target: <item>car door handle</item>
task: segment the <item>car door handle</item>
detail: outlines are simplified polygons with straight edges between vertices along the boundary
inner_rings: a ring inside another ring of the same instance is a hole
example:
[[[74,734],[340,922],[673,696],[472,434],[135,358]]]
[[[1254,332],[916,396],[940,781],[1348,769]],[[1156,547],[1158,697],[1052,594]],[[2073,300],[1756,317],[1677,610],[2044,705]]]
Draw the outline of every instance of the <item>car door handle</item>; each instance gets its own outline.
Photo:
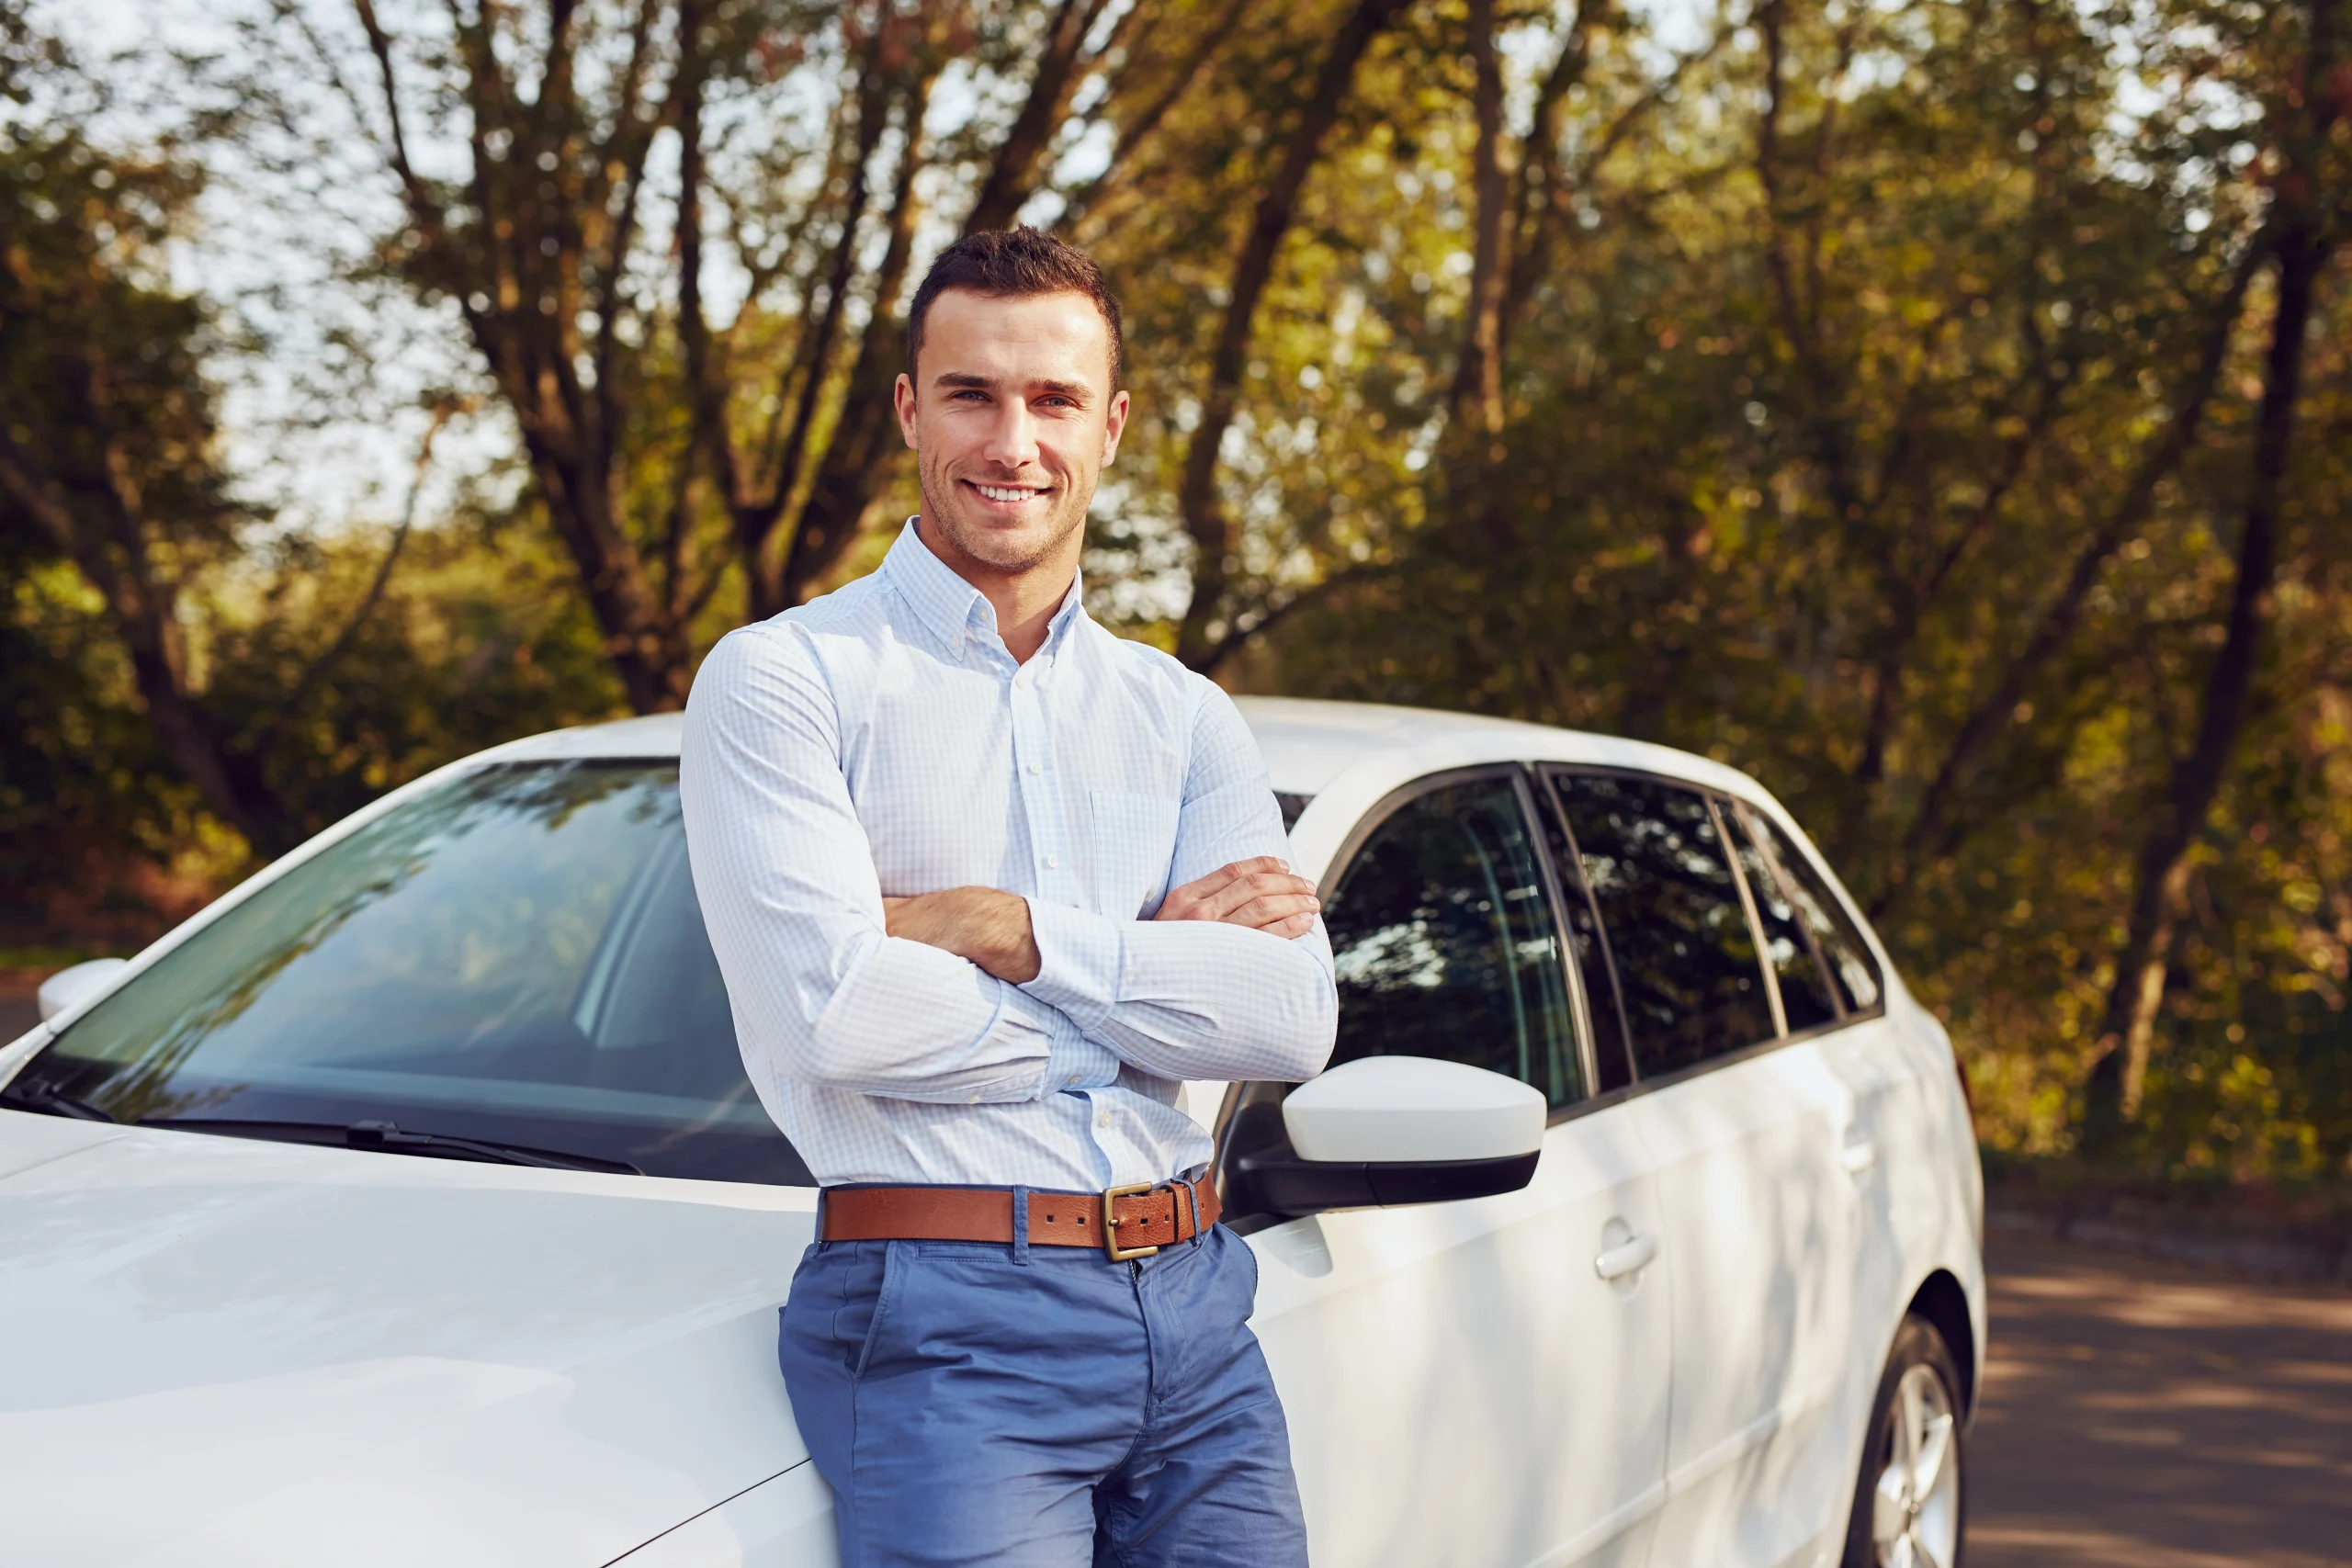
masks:
[[[1869,1170],[1877,1163],[1878,1152],[1875,1141],[1866,1138],[1845,1143],[1842,1147],[1840,1158],[1842,1167],[1849,1175],[1858,1177]]]
[[[1656,1258],[1657,1247],[1654,1235],[1645,1234],[1636,1235],[1616,1247],[1606,1249],[1596,1256],[1592,1264],[1596,1273],[1602,1280],[1611,1280],[1634,1273],[1648,1265]]]

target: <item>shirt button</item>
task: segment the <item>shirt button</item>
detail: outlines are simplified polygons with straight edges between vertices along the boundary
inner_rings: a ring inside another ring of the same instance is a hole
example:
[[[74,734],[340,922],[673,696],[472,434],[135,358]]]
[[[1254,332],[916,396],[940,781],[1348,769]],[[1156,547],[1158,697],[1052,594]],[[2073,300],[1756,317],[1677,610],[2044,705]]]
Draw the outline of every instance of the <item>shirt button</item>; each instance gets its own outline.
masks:
[[[1113,1114],[1107,1108],[1098,1112],[1097,1121],[1098,1127],[1103,1129],[1109,1129],[1113,1122]]]
[[[1043,762],[1032,761],[1027,767],[1028,773],[1033,775],[1043,774]]]
[[[1045,860],[1046,867],[1050,870],[1058,869],[1059,863],[1058,857],[1055,855],[1047,855]]]

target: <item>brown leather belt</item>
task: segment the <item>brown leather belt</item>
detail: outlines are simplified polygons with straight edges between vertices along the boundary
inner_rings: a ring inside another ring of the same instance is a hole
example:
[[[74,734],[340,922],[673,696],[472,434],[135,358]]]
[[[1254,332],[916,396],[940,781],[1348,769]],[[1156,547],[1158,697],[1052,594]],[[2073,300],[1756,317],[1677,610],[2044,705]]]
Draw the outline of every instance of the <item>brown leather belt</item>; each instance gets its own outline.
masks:
[[[1099,1195],[1028,1191],[1027,1241],[1032,1245],[1100,1247],[1113,1262],[1149,1256],[1163,1247],[1191,1240],[1216,1224],[1221,1212],[1215,1188],[1205,1174],[1198,1181],[1112,1187]],[[917,1186],[831,1188],[822,1193],[822,1241],[910,1239],[1010,1243],[1014,1240],[1012,1189]]]

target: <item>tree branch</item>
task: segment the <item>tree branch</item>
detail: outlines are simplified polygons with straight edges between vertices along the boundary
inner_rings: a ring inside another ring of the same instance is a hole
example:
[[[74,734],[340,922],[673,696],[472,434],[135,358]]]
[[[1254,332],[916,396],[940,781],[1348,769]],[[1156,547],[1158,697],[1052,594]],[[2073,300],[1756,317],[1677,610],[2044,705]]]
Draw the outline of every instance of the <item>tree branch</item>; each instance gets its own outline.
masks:
[[[1957,731],[1900,843],[1893,876],[1872,907],[1873,917],[1890,908],[1923,853],[1938,844],[1956,791],[1980,753],[2010,720],[2011,714],[2048,662],[2071,639],[2084,604],[2112,554],[2150,513],[2159,487],[2179,466],[2196,442],[2253,280],[2270,254],[2270,237],[2267,230],[2250,243],[2210,318],[2195,367],[2168,421],[2142,458],[2119,502],[2078,551],[2065,581],[2037,622],[2034,632]]]
[[[346,653],[386,592],[413,524],[435,439],[455,410],[453,402],[437,403],[419,446],[401,518],[368,587],[340,631],[303,671],[277,713],[273,728],[281,728],[299,720],[317,682],[330,668]]]

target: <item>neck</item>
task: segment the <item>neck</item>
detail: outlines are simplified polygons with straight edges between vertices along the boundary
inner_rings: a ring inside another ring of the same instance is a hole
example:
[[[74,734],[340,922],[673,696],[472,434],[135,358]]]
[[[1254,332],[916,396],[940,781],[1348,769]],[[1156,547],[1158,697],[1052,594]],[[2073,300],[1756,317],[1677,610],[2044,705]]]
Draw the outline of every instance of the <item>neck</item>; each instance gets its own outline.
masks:
[[[997,568],[958,548],[943,529],[924,526],[918,517],[917,536],[930,552],[978,591],[990,604],[1001,640],[1017,662],[1024,663],[1043,647],[1053,618],[1067,596],[1076,575],[1079,538],[1073,536],[1070,549],[1055,551],[1047,558],[1024,570]]]

